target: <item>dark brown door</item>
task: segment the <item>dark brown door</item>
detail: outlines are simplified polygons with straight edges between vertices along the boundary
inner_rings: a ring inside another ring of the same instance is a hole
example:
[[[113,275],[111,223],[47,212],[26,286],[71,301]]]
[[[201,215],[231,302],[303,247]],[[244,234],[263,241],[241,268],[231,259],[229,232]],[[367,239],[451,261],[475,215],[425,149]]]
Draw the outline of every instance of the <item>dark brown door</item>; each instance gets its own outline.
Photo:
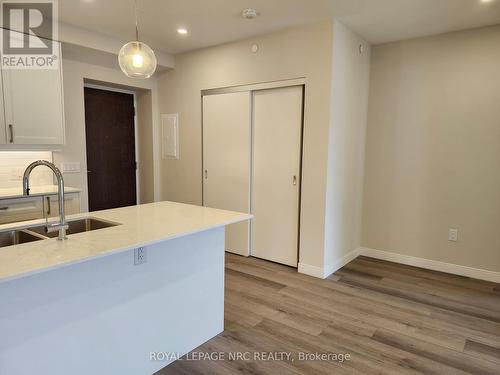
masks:
[[[90,211],[122,207],[136,204],[136,170],[134,116],[134,96],[129,94],[90,88],[85,88],[85,111],[86,133],[87,167],[89,206]]]

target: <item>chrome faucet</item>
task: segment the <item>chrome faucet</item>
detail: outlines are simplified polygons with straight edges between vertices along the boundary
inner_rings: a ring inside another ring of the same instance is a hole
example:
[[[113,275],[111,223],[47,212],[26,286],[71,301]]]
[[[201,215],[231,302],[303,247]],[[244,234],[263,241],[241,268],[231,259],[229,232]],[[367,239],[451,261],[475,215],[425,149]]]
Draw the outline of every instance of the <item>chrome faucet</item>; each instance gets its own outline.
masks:
[[[29,196],[30,187],[29,186],[29,178],[32,171],[35,167],[40,166],[45,166],[51,169],[55,175],[57,179],[58,183],[58,194],[59,210],[60,222],[53,224],[46,224],[46,229],[47,233],[59,231],[58,240],[67,240],[66,231],[68,227],[65,216],[65,212],[64,185],[64,181],[63,176],[59,169],[52,163],[44,160],[40,160],[34,162],[27,167],[24,173],[23,182],[23,193],[25,196]]]

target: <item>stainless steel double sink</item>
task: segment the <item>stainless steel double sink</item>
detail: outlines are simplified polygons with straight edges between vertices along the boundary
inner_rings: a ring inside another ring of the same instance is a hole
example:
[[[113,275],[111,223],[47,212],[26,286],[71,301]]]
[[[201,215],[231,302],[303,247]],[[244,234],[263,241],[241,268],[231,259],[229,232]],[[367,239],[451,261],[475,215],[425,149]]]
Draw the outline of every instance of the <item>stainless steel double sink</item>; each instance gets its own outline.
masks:
[[[0,248],[4,247],[53,238],[58,236],[58,232],[47,233],[45,224],[41,224],[36,226],[30,227],[23,229],[14,229],[0,232]],[[66,233],[68,235],[102,229],[119,225],[119,224],[92,218],[85,218],[83,219],[71,220],[67,222],[69,227]]]

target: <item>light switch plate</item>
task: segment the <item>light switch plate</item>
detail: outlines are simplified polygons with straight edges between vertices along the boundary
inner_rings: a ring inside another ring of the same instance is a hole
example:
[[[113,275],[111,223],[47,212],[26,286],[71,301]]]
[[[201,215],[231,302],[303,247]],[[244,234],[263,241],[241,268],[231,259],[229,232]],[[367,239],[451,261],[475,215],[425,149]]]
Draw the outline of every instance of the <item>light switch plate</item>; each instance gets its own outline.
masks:
[[[80,173],[81,169],[80,166],[80,162],[63,162],[62,165],[62,173]]]

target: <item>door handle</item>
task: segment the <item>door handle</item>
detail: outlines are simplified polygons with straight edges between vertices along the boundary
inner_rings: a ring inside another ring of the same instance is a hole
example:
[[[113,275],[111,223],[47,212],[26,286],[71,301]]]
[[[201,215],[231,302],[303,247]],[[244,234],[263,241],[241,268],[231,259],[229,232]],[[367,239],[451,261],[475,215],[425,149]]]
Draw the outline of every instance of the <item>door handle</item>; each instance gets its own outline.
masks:
[[[297,177],[295,174],[293,177],[293,185],[296,186],[297,184]]]
[[[0,211],[7,211],[9,208],[10,207],[0,207]]]
[[[207,179],[208,179],[208,171],[206,168],[204,171],[204,178]]]
[[[51,215],[51,202],[50,197],[46,197],[47,203],[47,215]]]
[[[14,143],[14,138],[13,125],[11,124],[9,124],[9,143]]]

